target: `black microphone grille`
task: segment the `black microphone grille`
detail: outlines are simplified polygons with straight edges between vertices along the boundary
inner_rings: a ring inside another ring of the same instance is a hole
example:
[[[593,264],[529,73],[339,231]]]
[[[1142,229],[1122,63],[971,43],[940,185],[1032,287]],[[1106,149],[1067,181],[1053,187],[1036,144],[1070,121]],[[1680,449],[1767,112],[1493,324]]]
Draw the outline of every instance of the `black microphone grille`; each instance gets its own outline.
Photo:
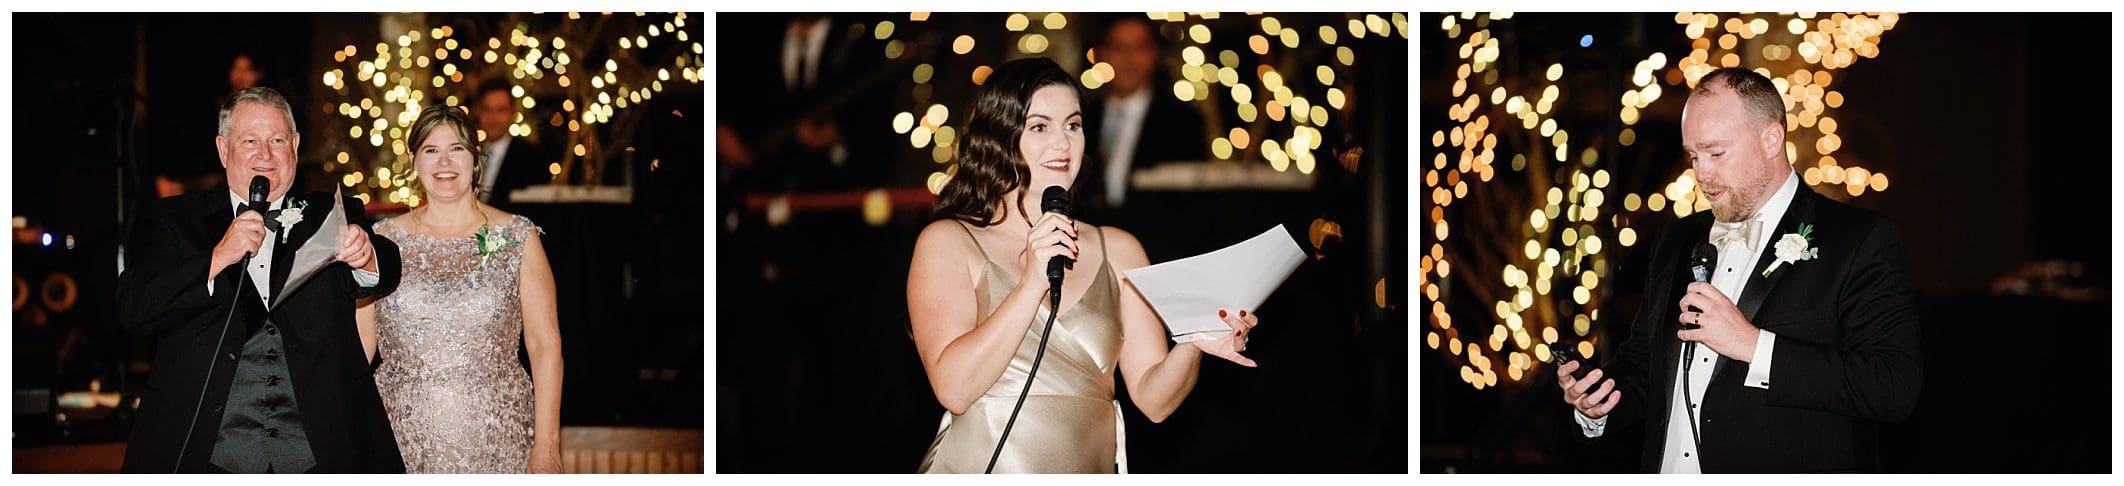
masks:
[[[1067,190],[1058,185],[1052,185],[1045,188],[1042,198],[1042,211],[1068,214],[1070,210],[1069,197]]]
[[[258,175],[252,178],[249,185],[250,193],[250,198],[252,202],[263,202],[269,197],[270,187],[270,182],[266,176]]]
[[[1692,256],[1692,261],[1707,264],[1713,262],[1717,257],[1717,248],[1708,243],[1701,243],[1695,247]]]

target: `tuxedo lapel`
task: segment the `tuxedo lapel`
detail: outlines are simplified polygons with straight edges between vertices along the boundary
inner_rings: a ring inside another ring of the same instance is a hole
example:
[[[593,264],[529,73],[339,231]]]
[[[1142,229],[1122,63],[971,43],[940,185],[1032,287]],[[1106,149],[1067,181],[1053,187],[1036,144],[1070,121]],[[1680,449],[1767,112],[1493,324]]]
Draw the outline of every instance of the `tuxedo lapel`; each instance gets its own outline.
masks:
[[[1790,264],[1784,265],[1767,277],[1761,272],[1775,261],[1775,244],[1782,235],[1797,233],[1799,225],[1812,223],[1815,198],[1821,197],[1807,186],[1801,185],[1789,204],[1785,214],[1760,251],[1754,266],[1749,269],[1748,280],[1742,295],[1737,300],[1737,308],[1748,322],[1757,322],[1758,311],[1784,275],[1790,271]],[[1724,370],[1730,359],[1720,355],[1714,369],[1714,377]]]
[[[228,188],[218,187],[214,190],[199,195],[198,218],[196,222],[198,230],[195,243],[201,248],[213,249],[232,224],[235,214],[234,208],[227,200]],[[231,265],[237,278],[229,279],[236,284],[224,289],[220,285],[220,278],[215,283],[214,291],[217,295],[240,289],[235,286],[248,282],[247,274],[241,266]]]
[[[200,196],[198,213],[199,217],[197,222],[201,231],[200,237],[205,246],[210,248],[219,241],[222,235],[232,223],[235,213],[234,208],[227,200],[228,189],[222,187]]]
[[[277,300],[290,273],[297,250],[302,247],[309,238],[316,233],[324,218],[321,212],[329,209],[330,204],[320,204],[313,196],[302,198],[306,206],[301,209],[303,220],[287,230],[288,235],[284,244],[276,235],[270,244],[274,244],[274,260],[271,267],[271,280],[272,296]]]

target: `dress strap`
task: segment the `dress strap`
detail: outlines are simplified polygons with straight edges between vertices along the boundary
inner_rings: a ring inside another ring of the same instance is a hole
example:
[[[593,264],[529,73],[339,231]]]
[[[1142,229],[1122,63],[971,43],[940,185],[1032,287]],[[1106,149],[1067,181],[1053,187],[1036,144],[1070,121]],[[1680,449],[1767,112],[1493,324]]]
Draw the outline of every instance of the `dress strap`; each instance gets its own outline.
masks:
[[[989,258],[981,244],[971,231],[971,229],[962,221],[954,219],[953,221],[963,229],[969,237],[970,240],[981,254],[984,261],[989,260]]]
[[[1109,255],[1107,251],[1106,238],[1103,232],[1103,227],[1095,226],[1094,225],[1095,231],[1100,237],[1100,245],[1102,261],[1102,266],[1106,266],[1110,259],[1107,258]]]

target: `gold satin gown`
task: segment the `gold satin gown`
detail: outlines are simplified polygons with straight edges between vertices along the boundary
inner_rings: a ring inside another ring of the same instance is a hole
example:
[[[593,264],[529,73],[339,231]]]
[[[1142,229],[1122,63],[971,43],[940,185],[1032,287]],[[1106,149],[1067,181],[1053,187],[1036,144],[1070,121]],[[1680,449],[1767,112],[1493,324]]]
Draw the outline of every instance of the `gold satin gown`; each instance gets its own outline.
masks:
[[[1119,278],[1103,258],[1092,286],[1056,320],[1038,373],[994,470],[998,473],[1126,473],[1126,452],[1119,404],[1114,398],[1114,373],[1123,337],[1119,311]],[[918,471],[925,473],[982,473],[989,462],[1038,351],[1041,332],[1051,311],[1043,301],[1010,363],[999,379],[961,414],[946,413]],[[983,279],[975,288],[981,320],[989,316],[1018,282],[981,250],[984,263]],[[1100,231],[1100,252],[1105,256],[1104,234]]]

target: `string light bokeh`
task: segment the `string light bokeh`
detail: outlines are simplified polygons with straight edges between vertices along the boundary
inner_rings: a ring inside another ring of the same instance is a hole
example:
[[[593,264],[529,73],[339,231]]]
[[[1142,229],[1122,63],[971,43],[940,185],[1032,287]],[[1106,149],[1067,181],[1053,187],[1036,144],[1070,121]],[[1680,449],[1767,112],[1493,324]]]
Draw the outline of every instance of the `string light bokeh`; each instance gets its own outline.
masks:
[[[1578,353],[1591,358],[1604,346],[1596,332],[1607,286],[1615,265],[1611,243],[1632,248],[1641,237],[1632,222],[1670,211],[1675,219],[1710,208],[1684,161],[1626,168],[1679,172],[1644,194],[1632,193],[1603,164],[1602,155],[1634,150],[1641,138],[1679,139],[1675,133],[1646,138],[1635,126],[1655,103],[1681,104],[1702,76],[1720,67],[1747,66],[1773,80],[1787,107],[1787,156],[1809,187],[1845,199],[1889,189],[1889,175],[1862,167],[1854,157],[1837,158],[1845,140],[1834,114],[1847,100],[1832,85],[1841,69],[1880,55],[1881,36],[1901,20],[1896,13],[1761,13],[1734,15],[1682,12],[1672,18],[1689,42],[1686,56],[1652,50],[1634,63],[1622,93],[1585,93],[1620,101],[1601,116],[1618,116],[1618,126],[1561,112],[1567,67],[1564,63],[1505,62],[1497,30],[1514,20],[1512,12],[1443,14],[1437,27],[1457,49],[1447,128],[1430,131],[1428,141],[1433,150],[1424,174],[1424,195],[1430,203],[1417,284],[1429,317],[1424,342],[1458,368],[1460,380],[1478,390],[1523,380],[1550,358],[1548,344],[1574,342]],[[1447,307],[1456,290],[1488,304],[1479,314]],[[1472,195],[1477,212],[1453,218],[1455,203],[1468,208]],[[1574,138],[1570,127],[1602,127]],[[1590,33],[1578,41],[1581,48],[1596,41]],[[1504,169],[1518,175],[1498,180]],[[1467,319],[1455,327],[1456,312]],[[1453,280],[1456,265],[1464,272]]]
[[[565,129],[558,160],[547,168],[557,184],[595,180],[605,164],[633,148],[625,144],[647,112],[637,109],[669,89],[698,90],[703,77],[704,50],[697,17],[684,13],[568,13],[508,15],[499,22],[425,14],[382,15],[379,30],[386,33],[372,44],[349,44],[329,52],[332,61],[314,78],[324,86],[319,109],[328,116],[320,118],[313,147],[326,159],[324,167],[349,194],[366,202],[383,201],[417,207],[421,201],[405,140],[420,111],[428,105],[465,106],[476,102],[478,85],[489,78],[506,80],[516,113],[508,134],[518,137],[536,137],[538,124]],[[493,23],[494,34],[482,37],[468,30],[487,28]],[[559,98],[558,107],[539,102]],[[494,136],[481,131],[480,140]],[[671,115],[688,116],[682,109]]]
[[[1174,82],[1159,93],[1201,106],[1207,111],[1232,113],[1241,125],[1213,127],[1207,141],[1216,160],[1262,161],[1278,172],[1294,170],[1308,175],[1317,168],[1322,147],[1353,170],[1360,151],[1347,151],[1329,143],[1321,128],[1346,115],[1354,96],[1350,82],[1337,82],[1360,62],[1349,41],[1370,36],[1407,38],[1406,14],[1348,14],[1331,22],[1307,26],[1273,14],[1230,15],[1213,12],[1154,12],[1147,15],[1179,50],[1180,63],[1161,63]],[[910,149],[925,151],[940,167],[927,177],[927,189],[935,195],[955,173],[959,134],[953,126],[952,100],[935,99],[936,81],[962,75],[978,86],[993,72],[993,65],[979,64],[965,72],[947,72],[955,63],[925,60],[974,54],[976,49],[993,48],[971,33],[933,31],[929,13],[909,13],[905,26],[892,20],[878,21],[869,31],[886,42],[882,54],[889,60],[925,58],[912,68],[911,105],[888,121],[895,134],[907,135]],[[1066,66],[1077,60],[1059,58],[1066,43],[1070,54],[1083,60],[1079,83],[1092,94],[1114,79],[1113,65],[1100,61],[1096,50],[1067,32],[1074,14],[1051,13],[1013,13],[1003,18],[1005,58],[1039,55],[1057,56]],[[1213,115],[1210,124],[1221,125]]]

